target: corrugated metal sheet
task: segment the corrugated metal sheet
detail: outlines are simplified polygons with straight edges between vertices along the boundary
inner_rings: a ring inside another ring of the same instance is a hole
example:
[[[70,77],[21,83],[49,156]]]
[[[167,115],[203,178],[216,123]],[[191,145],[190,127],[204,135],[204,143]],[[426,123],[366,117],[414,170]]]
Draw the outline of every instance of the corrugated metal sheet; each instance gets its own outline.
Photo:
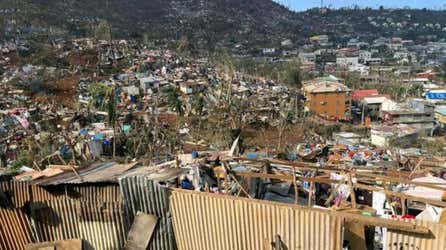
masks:
[[[80,238],[85,240],[87,250],[92,249],[100,250],[105,249],[121,249],[125,243],[125,234],[126,236],[124,216],[121,202],[115,203],[107,203],[78,201],[65,199],[40,202],[31,204],[32,224],[36,234],[37,242],[41,242],[63,240]]]
[[[32,200],[35,201],[42,201],[62,199],[74,199],[84,201],[118,202],[123,200],[121,195],[119,186],[115,184],[99,185],[98,184],[92,185],[76,185],[66,184],[68,185],[48,186],[42,187],[35,185],[30,185]]]
[[[11,200],[12,204],[12,206],[16,208],[23,207],[30,199],[30,195],[29,191],[28,186],[27,184],[22,182],[8,181],[1,181],[0,184],[0,190],[4,192]]]
[[[99,204],[96,202],[78,202],[77,204],[79,215],[79,231],[82,239],[84,239],[87,244],[84,249],[95,249],[99,250],[106,249],[120,249],[125,245],[126,233],[124,226],[124,215],[121,203],[105,203]]]
[[[424,226],[430,229],[431,233],[430,235],[419,235],[406,232],[397,231],[393,230],[388,230],[386,235],[386,239],[384,249],[391,250],[409,249],[414,250],[446,250],[446,225],[442,225],[437,223],[426,221],[418,221],[417,219],[416,223],[417,225]]]
[[[31,231],[29,226],[29,222],[25,214],[19,209],[0,209],[0,249],[15,249],[19,250],[24,249],[26,245],[32,242]]]
[[[104,182],[116,183],[118,178],[123,175],[126,171],[130,170],[138,164],[137,162],[128,164],[118,164],[114,162],[108,162],[106,163],[94,164],[90,166],[78,169],[76,169],[76,173],[73,171],[64,172],[60,174],[53,176],[37,179],[30,182],[33,184],[44,186],[51,185],[70,184],[93,183],[106,183]]]
[[[31,217],[36,235],[37,242],[58,241],[58,240],[73,239],[79,238],[80,234],[79,233],[77,212],[74,200],[63,199],[61,200],[53,200],[37,202],[33,202],[31,205]]]
[[[280,236],[282,243],[289,249],[337,250],[342,248],[342,219],[319,210],[300,208],[295,206],[263,201],[240,198],[179,190],[174,190],[171,196],[171,204],[175,233],[180,250],[221,249],[227,250],[240,249],[273,249],[272,244],[276,235]]]
[[[122,197],[119,186],[113,184],[111,185],[105,185],[101,186],[95,185],[94,186],[90,185],[86,186],[70,185],[68,187],[68,194],[70,198],[77,199],[84,201],[89,201],[112,202],[122,202]]]
[[[171,215],[169,211],[169,193],[168,189],[162,187],[146,176],[129,176],[131,177],[120,178],[119,182],[124,201],[126,213],[128,220],[128,225],[131,225],[137,213],[141,212],[157,216],[159,220],[151,241],[149,245],[149,249],[158,250],[165,250],[176,249],[176,246],[171,219]]]
[[[66,193],[65,187],[64,186],[52,187],[51,188],[47,187],[42,187],[35,185],[30,185],[30,189],[32,200],[33,202],[46,201],[52,200],[65,199],[67,198]]]

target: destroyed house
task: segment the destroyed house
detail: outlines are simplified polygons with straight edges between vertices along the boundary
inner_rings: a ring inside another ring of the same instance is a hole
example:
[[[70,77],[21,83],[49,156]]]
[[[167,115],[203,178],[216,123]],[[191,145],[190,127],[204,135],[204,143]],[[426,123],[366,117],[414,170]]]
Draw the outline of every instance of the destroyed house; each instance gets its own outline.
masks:
[[[143,93],[149,93],[151,89],[156,89],[160,86],[161,80],[156,77],[152,76],[148,76],[150,77],[146,77],[139,79],[140,83],[140,87]]]
[[[304,94],[306,99],[306,109],[311,112],[317,115],[328,119],[343,120],[350,120],[351,110],[351,102],[350,91],[347,86],[343,84],[338,82],[324,81],[317,81],[315,82],[311,82],[304,84],[303,89]]]
[[[386,124],[406,124],[421,129],[425,129],[429,130],[433,128],[435,124],[435,119],[433,111],[424,112],[420,112],[415,110],[389,110],[387,111],[382,111],[383,122]]]
[[[180,89],[182,93],[187,94],[192,94],[202,92],[206,90],[207,86],[207,84],[203,82],[193,81],[186,81],[188,82],[184,82],[180,83]]]
[[[28,173],[17,177],[24,181],[6,179],[0,180],[0,222],[2,226],[0,230],[0,249],[31,249],[54,246],[58,249],[75,239],[72,243],[73,249],[95,250],[110,249],[157,249],[174,250],[176,245],[168,206],[168,196],[167,189],[159,183],[167,183],[185,172],[181,169],[166,169],[137,167],[137,163],[125,164],[118,164],[110,162],[82,168],[75,168],[68,166],[55,166],[51,169],[59,171],[48,171],[44,174],[37,172]],[[135,228],[144,227],[135,232]]]
[[[234,159],[223,157],[226,153],[218,156],[223,166],[232,170],[226,171],[219,165],[214,174],[208,175],[197,167],[201,160],[215,162],[215,155],[209,155],[199,161],[191,155],[179,155],[177,161],[166,162],[150,167],[136,167],[135,163],[125,164],[104,163],[84,168],[56,167],[64,173],[35,173],[28,182],[0,180],[0,205],[4,206],[3,197],[7,194],[11,201],[7,208],[0,208],[0,249],[38,249],[42,247],[61,249],[62,245],[69,244],[76,249],[119,249],[182,250],[191,249],[204,250],[216,248],[225,250],[240,249],[316,249],[341,250],[346,244],[351,249],[368,249],[367,241],[374,238],[368,235],[367,228],[381,227],[380,236],[385,243],[384,249],[392,249],[393,245],[413,244],[415,249],[427,249],[442,250],[446,240],[446,224],[433,220],[442,213],[435,207],[433,215],[431,205],[446,207],[446,203],[440,200],[444,188],[428,184],[433,178],[413,179],[419,182],[387,176],[387,173],[377,174],[334,166],[322,169],[315,164],[259,159]],[[211,178],[216,172],[223,185],[212,186],[213,191],[186,190],[177,188],[180,181],[185,177],[195,181],[205,177]],[[384,183],[401,183],[410,184],[410,188],[400,193],[378,187]],[[425,208],[419,207],[421,216],[411,220],[403,218],[415,207],[412,202],[427,204]],[[398,210],[390,209],[387,200],[391,197],[398,197],[404,206]],[[422,196],[427,186],[435,189],[429,197]],[[320,183],[331,188],[332,198],[324,193],[325,188]],[[305,171],[320,172],[314,177],[307,177]],[[395,219],[383,216],[392,213]],[[373,169],[379,173],[383,168]],[[445,181],[434,179],[444,185]],[[53,185],[60,187],[52,190]],[[78,196],[72,196],[75,190]]]

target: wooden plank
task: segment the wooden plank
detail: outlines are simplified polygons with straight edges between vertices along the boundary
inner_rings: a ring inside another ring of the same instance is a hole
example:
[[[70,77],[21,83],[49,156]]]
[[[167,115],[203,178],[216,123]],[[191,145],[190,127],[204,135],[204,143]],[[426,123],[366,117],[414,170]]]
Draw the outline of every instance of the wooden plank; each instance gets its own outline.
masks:
[[[34,243],[28,244],[25,248],[25,250],[54,250],[52,249],[61,250],[82,250],[82,240],[80,239],[70,239],[72,240],[67,240],[51,242]]]
[[[144,213],[138,212],[135,217],[134,221],[127,238],[127,242],[124,249],[127,250],[143,250],[147,249],[153,233],[154,233],[156,225],[157,225],[158,217]]]
[[[401,193],[394,192],[384,189],[373,186],[366,185],[357,183],[352,185],[354,186],[352,187],[367,190],[380,192],[397,197],[404,198],[409,200],[421,202],[427,204],[438,205],[436,206],[446,207],[446,202],[428,199],[408,195]],[[285,181],[286,182],[291,182],[294,180],[293,176],[285,175],[267,174],[261,173],[239,172],[235,172],[236,176],[260,178],[267,178]],[[329,180],[331,179],[317,177],[313,178],[300,177],[296,177],[299,181],[315,182],[319,183],[332,184],[345,183],[345,181]]]
[[[374,169],[369,167],[353,166],[351,170],[344,168],[340,168],[339,165],[327,165],[323,168],[319,167],[315,164],[311,163],[299,162],[289,162],[285,161],[260,159],[258,160],[254,159],[240,158],[234,158],[234,160],[248,161],[253,162],[266,162],[293,167],[297,169],[304,170],[316,170],[320,172],[326,172],[330,173],[335,172],[352,172],[356,173],[356,177],[365,176],[375,178],[375,179],[386,180],[396,183],[401,183],[408,184],[436,189],[446,191],[446,187],[442,187],[441,185],[429,183],[416,182],[406,179],[386,176],[384,175],[374,174],[362,172],[356,170],[366,170],[384,172],[379,169]]]
[[[429,228],[406,222],[399,221],[395,220],[364,216],[362,215],[358,215],[351,213],[340,213],[340,216],[344,217],[346,221],[350,223],[354,223],[371,226],[384,227],[390,229],[408,232],[420,234],[429,234],[430,232]]]
[[[440,184],[421,182],[416,182],[406,179],[391,177],[380,175],[365,173],[357,172],[356,175],[357,177],[362,176],[370,177],[375,179],[378,180],[388,181],[394,183],[401,183],[418,186],[430,188],[438,190],[441,190],[446,191],[446,187],[444,185]]]
[[[366,242],[365,237],[365,229],[364,225],[356,223],[347,222],[344,226],[345,229],[344,234],[344,240],[348,241],[349,243],[349,249],[362,250],[367,250]]]
[[[354,184],[354,187],[357,188],[372,191],[381,192],[387,194],[385,195],[389,195],[413,201],[423,202],[422,203],[434,205],[442,207],[446,207],[446,202],[428,199],[425,199],[425,198],[408,195],[401,193],[395,192],[380,188],[377,187],[360,184]]]

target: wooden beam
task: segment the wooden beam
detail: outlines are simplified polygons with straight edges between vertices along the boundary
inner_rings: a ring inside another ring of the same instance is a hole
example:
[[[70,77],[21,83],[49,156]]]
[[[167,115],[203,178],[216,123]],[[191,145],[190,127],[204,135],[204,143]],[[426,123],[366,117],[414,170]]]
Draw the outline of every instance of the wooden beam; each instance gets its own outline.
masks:
[[[296,173],[295,167],[293,167],[293,183],[295,194],[295,199],[294,203],[297,204],[298,204],[299,195],[299,191],[297,186],[297,182]]]
[[[280,180],[286,182],[293,182],[294,178],[290,175],[286,175],[268,174],[263,173],[243,172],[235,172],[233,173],[237,176],[255,178],[266,178]],[[296,176],[296,179],[302,181],[310,182],[314,182],[328,184],[345,183],[345,181],[332,180],[327,178],[313,177],[304,177]]]
[[[352,208],[356,208],[356,198],[354,190],[353,182],[352,181],[352,177],[351,173],[349,173],[348,178],[348,182],[350,191],[350,195],[351,199]]]
[[[356,176],[363,176],[370,177],[376,179],[390,182],[395,183],[401,183],[418,186],[430,188],[438,190],[446,191],[446,186],[444,185],[431,183],[421,182],[415,182],[410,180],[399,178],[391,177],[380,175],[365,173],[358,172],[357,171]]]
[[[434,205],[442,207],[446,207],[446,202],[428,199],[425,198],[408,195],[402,193],[390,191],[388,190],[372,186],[365,185],[361,184],[354,184],[354,187],[360,189],[371,191],[374,191],[384,193],[387,195],[398,197],[402,199],[406,199],[408,200],[421,202],[421,203]]]
[[[384,227],[389,229],[420,234],[430,234],[430,229],[426,227],[420,226],[407,222],[399,221],[390,219],[386,219],[374,217],[371,217],[349,213],[340,213],[340,216],[344,217],[345,220],[352,223],[357,223],[365,225],[370,226]]]
[[[365,190],[385,193],[385,194],[401,198],[405,198],[409,200],[421,202],[427,204],[438,205],[436,206],[446,207],[446,202],[428,199],[423,198],[419,197],[411,196],[401,193],[386,190],[382,188],[357,183],[352,185],[353,187]],[[293,176],[285,175],[266,174],[262,173],[242,172],[235,172],[234,174],[237,176],[255,178],[266,178],[280,180],[286,182],[291,182],[294,180]],[[345,181],[332,180],[324,178],[317,178],[319,177],[311,178],[295,176],[297,180],[303,181],[320,183],[331,184],[345,184]]]

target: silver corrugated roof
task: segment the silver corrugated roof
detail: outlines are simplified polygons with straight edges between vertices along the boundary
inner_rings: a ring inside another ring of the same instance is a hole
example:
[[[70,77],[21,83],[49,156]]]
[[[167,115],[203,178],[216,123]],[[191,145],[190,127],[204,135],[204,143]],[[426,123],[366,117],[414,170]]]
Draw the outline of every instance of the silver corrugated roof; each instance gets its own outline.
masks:
[[[64,172],[60,174],[53,176],[34,180],[31,184],[42,185],[50,185],[71,184],[92,183],[96,183],[117,182],[117,179],[121,176],[127,171],[131,169],[137,165],[137,162],[128,164],[118,164],[115,162],[108,162],[106,163],[94,164],[90,166],[82,168],[76,169],[76,172],[72,171]]]

